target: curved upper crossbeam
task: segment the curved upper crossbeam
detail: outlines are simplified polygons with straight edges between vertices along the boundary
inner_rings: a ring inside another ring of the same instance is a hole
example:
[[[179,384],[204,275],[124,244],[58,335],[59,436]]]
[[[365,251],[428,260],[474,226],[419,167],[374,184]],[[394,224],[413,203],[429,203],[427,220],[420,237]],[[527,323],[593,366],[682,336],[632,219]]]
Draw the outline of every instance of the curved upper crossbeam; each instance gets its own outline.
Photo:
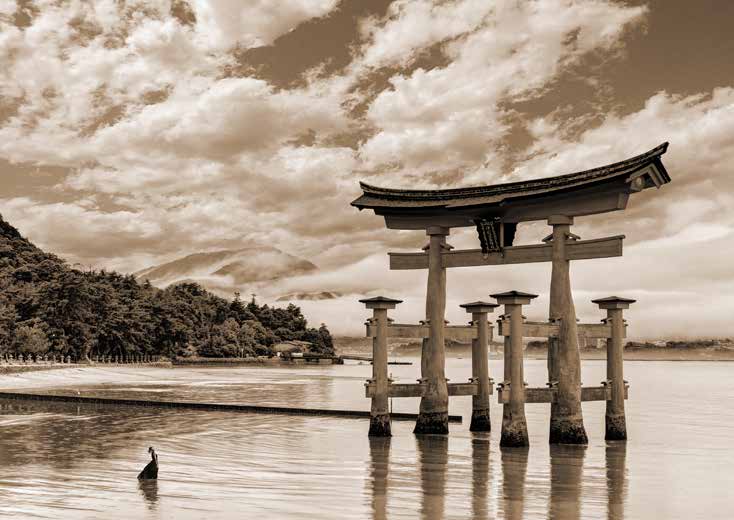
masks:
[[[624,209],[630,194],[651,187],[659,187],[671,180],[661,160],[668,147],[667,142],[642,154],[622,161],[591,169],[552,177],[484,186],[431,190],[400,189],[379,187],[360,182],[363,194],[350,204],[360,209],[373,209],[376,214],[384,216],[388,227],[402,229],[421,229],[430,226],[458,227],[475,225],[476,219],[499,218],[506,222],[515,222],[544,219],[553,214],[577,216]]]

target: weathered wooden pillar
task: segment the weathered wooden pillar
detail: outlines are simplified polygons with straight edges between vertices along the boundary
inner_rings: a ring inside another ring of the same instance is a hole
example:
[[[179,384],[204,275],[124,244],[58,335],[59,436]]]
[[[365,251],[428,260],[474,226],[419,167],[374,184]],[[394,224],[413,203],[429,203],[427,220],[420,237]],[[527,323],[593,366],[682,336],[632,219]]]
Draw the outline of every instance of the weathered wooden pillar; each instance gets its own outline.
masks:
[[[491,431],[490,410],[490,401],[491,381],[489,376],[488,357],[488,345],[489,341],[487,315],[499,305],[479,301],[460,305],[473,316],[471,324],[477,328],[477,335],[472,341],[472,376],[471,381],[479,384],[479,393],[472,396],[472,415],[470,427],[470,431]]]
[[[444,324],[446,300],[446,273],[442,263],[442,252],[448,249],[446,238],[450,229],[433,225],[426,230],[429,237],[428,254],[429,261],[426,306],[429,337],[422,350],[422,379],[426,386],[426,390],[420,401],[419,415],[414,430],[414,434],[448,434],[448,389],[445,373],[445,359]]]
[[[510,340],[505,342],[505,348],[509,347],[509,357],[506,349],[504,354],[505,372],[505,380],[502,384],[504,390],[508,385],[510,389],[510,402],[503,406],[503,420],[500,444],[501,447],[520,447],[529,445],[529,441],[524,407],[525,403],[525,388],[523,368],[523,325],[522,306],[530,303],[537,295],[516,291],[490,295],[500,304],[505,306],[505,316],[510,322]],[[509,380],[507,379],[508,371],[507,367],[508,361],[510,366],[509,371]]]
[[[559,336],[549,338],[548,357],[549,385],[556,388],[555,399],[551,405],[551,412],[549,442],[553,444],[587,444],[588,440],[584,426],[581,405],[580,357],[578,345],[578,331],[570,281],[570,263],[566,255],[566,240],[572,236],[569,230],[574,218],[556,215],[548,218],[548,224],[553,227],[552,242],[552,267],[549,316],[550,321],[559,323]]]
[[[627,436],[624,404],[625,394],[625,382],[623,378],[623,340],[625,333],[625,325],[623,317],[623,310],[627,309],[635,300],[613,296],[606,298],[593,300],[600,308],[607,311],[606,322],[611,324],[612,334],[607,340],[607,380],[605,384],[611,386],[611,400],[606,400],[605,429],[605,440],[626,440]]]
[[[373,323],[377,329],[373,340],[373,359],[372,363],[373,371],[372,378],[369,382],[374,386],[374,392],[371,401],[371,410],[369,436],[391,436],[390,413],[389,415],[388,346],[387,342],[388,334],[388,326],[387,309],[393,309],[402,301],[379,296],[373,298],[358,300],[366,305],[367,309],[373,309]]]

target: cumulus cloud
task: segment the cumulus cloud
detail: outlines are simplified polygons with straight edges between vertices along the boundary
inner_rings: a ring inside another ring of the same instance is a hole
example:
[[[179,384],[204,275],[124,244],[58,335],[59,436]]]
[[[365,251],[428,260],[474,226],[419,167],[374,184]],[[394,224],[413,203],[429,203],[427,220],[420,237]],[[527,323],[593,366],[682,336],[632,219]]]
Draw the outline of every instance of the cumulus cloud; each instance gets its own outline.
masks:
[[[734,200],[730,165],[734,163],[734,88],[719,88],[707,94],[677,96],[662,92],[652,95],[642,109],[625,115],[611,113],[597,126],[572,139],[563,138],[563,122],[542,117],[530,123],[535,128],[534,141],[507,176],[511,180],[557,175],[621,160],[669,139],[671,146],[663,160],[674,182],[657,190],[649,190],[632,196],[626,211],[577,219],[575,229],[584,239],[622,233],[627,235],[624,257],[572,263],[572,279],[579,317],[587,321],[597,321],[600,314],[590,299],[617,294],[639,299],[639,304],[629,311],[630,335],[634,337],[718,335],[730,335],[728,314],[734,306],[734,301],[728,288],[731,283],[731,240],[734,235]],[[538,319],[544,319],[547,310],[550,273],[548,266],[525,266],[460,269],[450,271],[448,318],[453,321],[462,319],[458,304],[504,289],[517,289],[540,293],[541,297],[526,312]],[[408,319],[419,319],[425,274],[388,273],[385,261],[382,269],[371,269],[371,284],[407,300],[402,312]],[[537,242],[548,230],[541,222],[521,226],[519,238],[520,243]],[[460,247],[472,247],[473,232],[449,237],[449,242]],[[307,308],[315,318],[323,320],[325,316],[318,313],[319,304],[310,303]],[[358,307],[354,302],[344,301],[350,316],[358,316]],[[358,327],[356,317],[351,326]]]
[[[578,219],[575,230],[585,238],[626,232],[625,258],[574,263],[573,272],[579,312],[584,319],[599,318],[589,299],[615,292],[644,300],[647,313],[633,309],[634,334],[654,334],[674,319],[673,333],[723,333],[726,327],[709,314],[692,328],[683,325],[688,314],[702,318],[703,292],[715,293],[718,304],[732,306],[722,289],[732,282],[722,258],[728,257],[734,221],[730,167],[734,162],[734,88],[729,86],[692,94],[650,91],[642,107],[579,102],[573,119],[563,110],[524,112],[518,105],[555,91],[560,76],[581,67],[589,84],[611,90],[586,64],[587,59],[620,60],[628,31],[639,31],[653,11],[607,0],[515,2],[395,0],[385,12],[360,18],[349,65],[333,67],[327,53],[312,60],[317,65],[292,85],[247,62],[243,49],[270,45],[267,55],[278,59],[278,37],[319,16],[328,40],[330,15],[337,10],[363,12],[368,8],[346,0],[222,1],[185,0],[70,2],[34,1],[26,7],[0,0],[0,164],[14,163],[13,172],[44,168],[46,175],[0,192],[0,211],[34,241],[74,262],[131,271],[196,252],[238,247],[244,243],[268,244],[316,263],[322,270],[258,288],[265,299],[292,292],[329,290],[345,294],[337,301],[303,303],[309,319],[328,322],[337,332],[358,332],[364,313],[357,296],[382,292],[405,300],[396,317],[416,322],[423,311],[425,272],[389,272],[387,250],[416,250],[426,243],[424,233],[386,230],[380,217],[353,209],[347,204],[360,193],[357,180],[408,187],[482,184],[562,174],[620,160],[669,140],[672,147],[663,159],[674,182],[633,196],[626,212]],[[453,323],[467,320],[459,304],[508,288],[541,293],[529,312],[540,320],[546,315],[549,266],[534,265],[511,268],[467,269],[449,273],[449,318]],[[548,233],[544,222],[521,226],[517,239],[532,243]],[[449,241],[457,247],[477,247],[474,230],[453,230]],[[527,145],[508,151],[507,140],[512,132],[522,132]]]
[[[508,176],[512,179],[523,179],[561,174],[616,161],[647,150],[666,140],[672,144],[662,159],[674,181],[658,190],[648,190],[631,198],[628,209],[624,213],[587,218],[590,225],[599,226],[606,232],[619,221],[618,230],[634,226],[636,233],[631,235],[631,240],[656,239],[677,235],[690,226],[714,222],[722,226],[734,226],[731,192],[734,186],[730,172],[734,154],[734,87],[713,89],[710,93],[687,96],[674,95],[662,92],[652,95],[641,110],[624,115],[609,114],[598,127],[591,128],[572,139],[563,139],[563,123],[544,121],[545,131],[536,133],[534,142],[526,151],[525,160],[519,161]]]
[[[447,66],[429,70],[419,69],[406,76],[398,75],[391,79],[391,87],[380,93],[368,109],[367,118],[377,130],[360,150],[368,164],[383,165],[400,161],[406,168],[420,171],[476,167],[487,163],[509,128],[508,113],[501,104],[509,99],[527,96],[548,84],[558,72],[593,50],[607,49],[618,43],[618,37],[628,24],[641,21],[645,8],[623,6],[606,2],[510,2],[484,3],[468,0],[436,5],[431,2],[398,2],[393,9],[393,18],[371,30],[372,42],[363,53],[368,63],[389,62],[396,59],[395,51],[402,43],[412,53],[416,47],[445,41],[444,51],[452,59]]]
[[[194,0],[192,4],[197,17],[197,32],[214,45],[221,48],[228,48],[238,44],[248,47],[255,47],[270,44],[279,36],[293,29],[300,23],[311,18],[324,16],[337,6],[337,0],[290,0],[274,2],[267,0],[251,0],[244,2],[237,0],[219,0],[215,2],[200,0]]]

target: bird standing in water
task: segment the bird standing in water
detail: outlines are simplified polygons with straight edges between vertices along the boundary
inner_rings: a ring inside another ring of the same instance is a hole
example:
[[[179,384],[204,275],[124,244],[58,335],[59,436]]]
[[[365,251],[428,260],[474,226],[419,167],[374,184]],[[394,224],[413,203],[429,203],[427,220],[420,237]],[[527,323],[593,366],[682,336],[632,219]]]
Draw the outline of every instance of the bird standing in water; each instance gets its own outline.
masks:
[[[157,479],[158,471],[158,458],[153,447],[149,447],[148,451],[151,455],[151,460],[139,474],[137,479],[139,480]]]

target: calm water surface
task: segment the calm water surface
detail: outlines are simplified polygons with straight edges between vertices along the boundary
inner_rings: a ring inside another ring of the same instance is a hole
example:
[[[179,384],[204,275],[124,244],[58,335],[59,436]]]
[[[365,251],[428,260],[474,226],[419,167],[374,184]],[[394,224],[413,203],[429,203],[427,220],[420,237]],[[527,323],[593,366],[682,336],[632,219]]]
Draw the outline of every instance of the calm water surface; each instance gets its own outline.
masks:
[[[604,403],[584,403],[585,422],[591,443],[585,448],[547,446],[548,405],[527,405],[531,447],[526,450],[499,450],[500,406],[493,403],[492,419],[495,432],[479,435],[468,432],[471,398],[451,398],[450,413],[465,415],[464,424],[451,424],[451,436],[413,436],[411,422],[393,422],[393,438],[368,440],[366,420],[195,411],[118,408],[0,401],[0,518],[300,518],[339,519],[454,518],[572,519],[581,518],[685,518],[730,519],[734,513],[734,376],[734,364],[709,362],[626,362],[625,374],[631,385],[627,416],[630,440],[626,444],[603,441]],[[124,383],[85,386],[73,384],[53,389],[56,393],[335,408],[369,409],[362,382],[370,375],[370,365],[355,365],[291,368],[181,369],[125,369],[136,377]],[[146,463],[149,444],[158,450],[161,468],[158,481],[139,485],[135,475]],[[604,361],[583,361],[583,382],[594,386],[605,377]],[[447,375],[454,383],[470,377],[470,359],[448,359]],[[526,360],[526,378],[533,387],[545,384],[545,362]],[[419,365],[389,367],[395,379],[409,383],[417,377]],[[395,399],[394,411],[417,412],[418,399]],[[501,374],[501,362],[491,361],[490,372]]]

